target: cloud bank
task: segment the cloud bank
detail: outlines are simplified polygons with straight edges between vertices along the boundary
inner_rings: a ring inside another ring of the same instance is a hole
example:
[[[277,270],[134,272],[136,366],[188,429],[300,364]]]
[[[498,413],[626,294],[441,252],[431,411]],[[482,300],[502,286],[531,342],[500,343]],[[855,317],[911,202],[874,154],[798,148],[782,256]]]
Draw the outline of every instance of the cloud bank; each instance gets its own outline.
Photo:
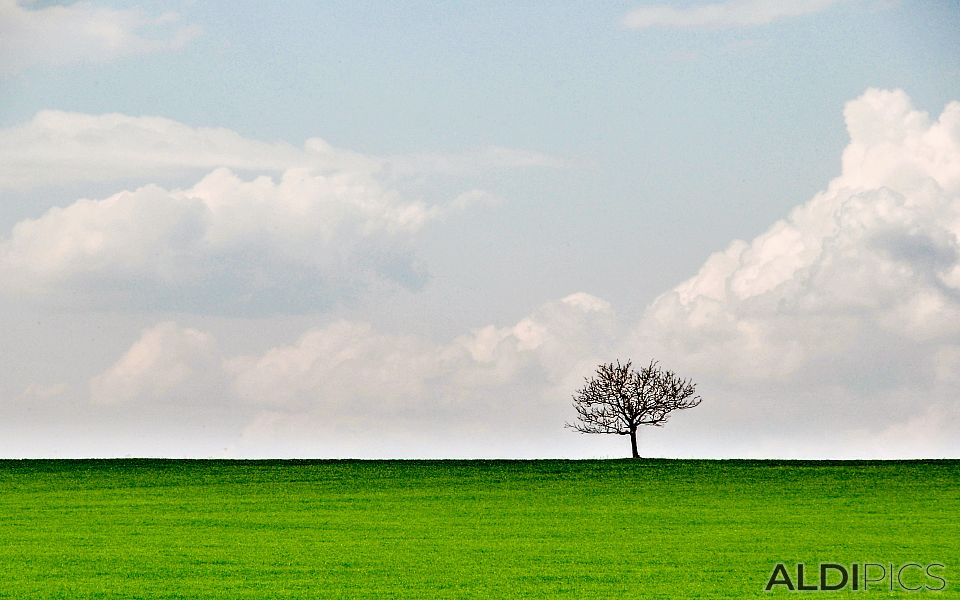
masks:
[[[452,208],[405,200],[362,173],[348,171],[324,176],[305,169],[287,169],[277,180],[264,175],[247,181],[226,169],[217,169],[188,189],[165,189],[153,184],[98,200],[83,199],[63,208],[53,208],[39,218],[18,222],[8,239],[0,241],[0,273],[5,291],[45,302],[69,301],[73,305],[111,308],[129,306],[234,314],[317,310],[381,285],[420,286],[424,277],[410,246],[417,231]]]
[[[904,434],[922,431],[927,442],[935,438],[956,454],[958,407],[955,391],[956,356],[960,347],[960,102],[949,103],[937,120],[914,108],[904,92],[872,89],[846,106],[844,113],[851,140],[843,155],[843,173],[821,192],[753,240],[732,242],[726,249],[711,256],[695,276],[658,298],[635,331],[636,343],[721,386],[751,398],[764,418],[828,423],[833,428]],[[898,446],[907,453],[920,434]],[[733,400],[746,403],[743,414],[750,415],[750,400]]]
[[[556,403],[592,364],[609,354],[615,317],[607,302],[580,292],[543,306],[509,327],[484,326],[442,343],[416,336],[384,333],[363,322],[340,321],[304,332],[297,341],[250,356],[225,356],[209,333],[167,322],[149,328],[112,366],[89,381],[90,399],[121,418],[134,421],[146,411],[162,426],[165,420],[179,425],[183,413],[245,415],[247,420],[233,432],[230,451],[242,455],[258,454],[348,456],[502,455],[505,448],[524,456],[532,452],[522,446],[542,444],[563,421],[566,403]]]
[[[448,156],[436,154],[376,158],[333,147],[320,138],[310,138],[300,148],[287,143],[252,140],[228,129],[193,127],[169,119],[118,114],[93,115],[43,110],[27,123],[0,131],[0,189],[31,189],[50,185],[116,181],[145,183],[104,198],[84,198],[18,223],[0,242],[0,290],[46,304],[78,307],[159,309],[235,315],[319,311],[369,291],[398,286],[416,290],[427,276],[414,251],[415,236],[426,224],[475,205],[496,204],[500,199],[482,190],[469,189],[433,203],[400,194],[404,178],[476,175],[484,170],[560,166],[562,161],[534,152],[494,147]],[[150,181],[198,181],[185,189]]]
[[[727,0],[729,1],[681,7],[664,4],[652,4],[633,9],[624,18],[624,26],[633,29],[642,29],[658,27],[669,28],[692,28],[715,29],[758,26],[786,19],[823,11],[840,1],[838,0]]]
[[[722,345],[734,364],[745,365],[758,376],[798,377],[817,360],[822,379],[834,370],[841,379],[848,371],[836,361],[857,360],[883,349],[864,344],[868,336],[887,337],[911,348],[960,341],[960,134],[960,101],[949,104],[937,121],[915,109],[902,91],[870,90],[846,106],[845,117],[852,140],[843,154],[843,173],[824,190],[750,242],[734,241],[723,251],[712,255],[696,275],[654,301],[642,328],[658,340],[668,340],[684,357],[717,350]],[[760,357],[769,357],[769,364],[756,365]]]
[[[850,142],[843,154],[841,174],[824,189],[751,241],[735,241],[709,258],[694,276],[655,299],[638,321],[626,321],[600,298],[581,292],[546,304],[510,325],[488,325],[440,342],[417,335],[380,331],[363,322],[341,321],[310,329],[296,340],[249,355],[230,354],[208,333],[166,322],[148,330],[113,364],[88,382],[89,405],[107,418],[138,424],[146,413],[160,427],[159,444],[181,435],[185,422],[228,423],[214,428],[225,454],[240,456],[583,456],[622,453],[621,439],[584,439],[561,428],[572,417],[569,396],[598,362],[619,357],[643,361],[652,357],[698,382],[705,402],[661,430],[645,432],[640,445],[647,455],[735,457],[884,458],[960,456],[960,406],[956,397],[960,359],[960,104],[952,101],[936,119],[914,107],[904,92],[871,89],[844,107]],[[163,212],[150,218],[163,234],[147,240],[145,255],[164,256],[164,261],[122,261],[99,249],[119,227],[106,226],[127,200],[87,201],[68,222],[100,224],[64,229],[54,213],[32,224],[22,240],[44,239],[48,244],[7,241],[6,256],[30,256],[29,265],[51,265],[33,279],[58,282],[56,264],[66,258],[105,278],[110,271],[177,262],[182,239],[203,240],[200,248],[230,248],[275,226],[286,231],[270,255],[302,262],[315,255],[296,243],[296,226],[307,227],[306,247],[329,233],[314,224],[328,221],[356,236],[368,231],[405,238],[435,216],[429,207],[381,194],[354,196],[323,176],[244,180],[225,170],[189,190],[140,189],[145,205],[178,206],[172,217]],[[279,204],[279,212],[255,210],[259,199]],[[296,219],[297,210],[320,211],[323,219]],[[183,265],[199,265],[204,277],[216,275],[193,255]],[[326,192],[284,194],[285,186]],[[345,190],[364,186],[347,177]],[[153,270],[147,278],[162,279],[166,272]],[[165,203],[150,202],[153,194],[165,195]]]
[[[86,2],[31,8],[16,0],[0,0],[0,75],[17,73],[36,66],[61,66],[70,64],[107,62],[120,57],[181,48],[201,32],[197,26],[180,24],[178,15],[170,13],[150,17],[135,9],[113,9]]]
[[[138,117],[115,113],[96,115],[50,110],[38,112],[28,123],[0,131],[0,157],[5,165],[0,175],[0,187],[24,188],[61,183],[109,181],[125,179],[151,180],[163,177],[188,176],[218,168],[255,172],[280,172],[292,168],[311,168],[321,172],[344,171],[375,172],[379,167],[377,161],[349,151],[334,148],[320,138],[309,138],[301,148],[282,142],[265,142],[246,138],[231,130],[223,128],[192,127],[173,120],[159,117]]]
[[[24,189],[68,183],[123,181],[155,182],[159,179],[193,177],[216,168],[226,168],[243,173],[279,173],[292,168],[309,168],[321,173],[349,171],[365,174],[382,174],[384,178],[429,175],[467,176],[491,170],[540,167],[557,168],[565,165],[567,161],[533,151],[492,146],[454,154],[419,154],[382,157],[370,156],[335,147],[318,137],[308,138],[301,147],[284,142],[269,142],[247,138],[227,128],[193,127],[168,118],[113,113],[97,115],[44,109],[29,121],[0,131],[0,189]]]

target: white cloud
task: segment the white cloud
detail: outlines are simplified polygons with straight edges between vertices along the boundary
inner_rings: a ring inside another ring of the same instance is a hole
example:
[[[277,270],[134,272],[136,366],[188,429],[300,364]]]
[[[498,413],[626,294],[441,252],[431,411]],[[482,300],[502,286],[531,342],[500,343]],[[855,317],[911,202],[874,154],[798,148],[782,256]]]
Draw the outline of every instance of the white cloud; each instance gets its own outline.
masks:
[[[141,337],[112,367],[90,381],[90,393],[92,401],[98,404],[156,403],[172,405],[210,402],[211,397],[216,398],[222,388],[222,361],[215,341],[210,334],[193,329],[182,328],[171,322],[164,322],[144,331]]]
[[[477,395],[478,390],[496,390],[506,384],[515,385],[532,376],[538,385],[566,384],[573,373],[578,381],[580,368],[602,357],[614,332],[614,316],[608,304],[583,292],[545,305],[510,327],[485,326],[440,345],[414,336],[383,334],[365,324],[342,322],[306,332],[295,344],[271,349],[257,357],[241,357],[230,360],[230,369],[236,376],[237,395],[250,402],[290,407],[318,406],[336,412],[397,414],[421,411],[430,412],[479,401],[485,411],[490,403],[514,402],[510,392]]]
[[[308,168],[324,173],[347,171],[369,174],[380,173],[385,178],[408,178],[426,175],[469,176],[489,170],[539,167],[558,168],[567,165],[566,161],[533,151],[496,147],[490,147],[457,154],[420,154],[385,157],[368,156],[334,147],[319,137],[308,138],[301,148],[285,142],[268,142],[251,139],[225,128],[194,127],[163,117],[135,116],[114,113],[97,115],[50,110],[37,113],[30,121],[0,131],[0,188],[29,188],[67,183],[130,180],[145,182],[196,175],[220,167],[251,173],[279,173],[292,168]]]
[[[412,250],[414,236],[427,223],[472,206],[499,203],[499,197],[478,189],[467,190],[446,202],[429,204],[420,200],[406,200],[393,188],[403,188],[400,178],[426,174],[459,175],[476,170],[560,165],[554,159],[535,153],[501,148],[464,154],[447,161],[435,154],[430,160],[370,157],[334,148],[318,137],[308,139],[301,149],[286,143],[256,141],[223,128],[196,128],[168,119],[117,114],[91,115],[44,110],[26,124],[0,131],[0,188],[28,188],[59,183],[176,180],[207,173],[198,183],[185,189],[151,183],[97,200],[83,199],[16,224],[6,239],[0,238],[0,289],[56,304],[140,307],[226,313],[300,312],[320,309],[368,290],[397,285],[416,289],[426,278]]]
[[[264,142],[246,138],[231,130],[222,128],[193,127],[162,117],[135,117],[116,113],[96,115],[49,110],[38,113],[27,123],[0,131],[0,161],[4,166],[0,174],[0,187],[21,188],[61,183],[107,181],[134,178],[145,182],[164,177],[193,175],[222,167],[240,171],[265,172],[281,172],[287,169],[310,167],[321,172],[342,171],[374,172],[380,168],[379,161],[332,147],[320,138],[309,138],[301,148],[282,142]]]
[[[151,185],[98,200],[80,200],[64,208],[53,208],[39,218],[18,222],[8,239],[0,241],[0,271],[5,291],[46,302],[101,306],[133,306],[231,313],[293,312],[320,309],[369,289],[385,285],[419,286],[424,277],[410,249],[411,238],[424,224],[443,215],[448,208],[403,199],[368,176],[351,172],[320,175],[305,169],[289,169],[277,180],[264,176],[245,181],[227,169],[215,170],[189,189],[167,189]]]
[[[712,348],[701,343],[706,339],[755,359],[737,361],[758,374],[795,374],[810,356],[841,355],[852,350],[868,336],[889,336],[906,341],[931,342],[959,339],[960,333],[960,184],[960,101],[949,104],[937,122],[912,107],[904,92],[871,90],[847,105],[845,114],[852,139],[843,156],[843,173],[823,191],[749,243],[735,240],[725,251],[712,255],[696,276],[659,298],[649,310],[647,325],[659,331],[658,336],[696,353]],[[771,364],[764,368],[756,367],[757,351],[766,349]]]
[[[570,438],[561,426],[567,415],[569,388],[578,384],[585,370],[609,354],[615,318],[608,304],[582,292],[545,305],[510,327],[486,326],[440,344],[417,336],[382,333],[363,323],[341,321],[307,331],[293,344],[271,348],[255,356],[222,357],[209,334],[164,322],[150,329],[112,366],[90,382],[91,396],[97,404],[115,406],[117,411],[182,411],[186,405],[222,405],[225,412],[253,415],[243,429],[240,452],[282,447],[302,455],[320,447],[328,454],[341,455],[368,443],[362,455],[434,455],[445,443],[454,455],[510,453],[523,445],[520,439]],[[490,446],[489,435],[511,438],[513,451]],[[383,446],[407,437],[404,448]]]
[[[60,66],[69,64],[106,62],[119,57],[180,48],[199,34],[198,26],[178,24],[179,18],[174,12],[151,17],[136,9],[115,9],[98,6],[90,2],[82,2],[33,8],[15,0],[0,0],[0,74],[16,73],[40,65]]]
[[[199,398],[214,395],[245,419],[233,435],[235,454],[358,456],[527,456],[596,454],[599,442],[565,432],[559,425],[570,417],[569,395],[599,362],[617,357],[644,361],[652,357],[698,382],[705,403],[660,431],[643,432],[647,455],[773,457],[876,457],[955,456],[960,452],[956,387],[960,371],[960,102],[951,102],[937,119],[915,109],[902,91],[869,90],[844,110],[851,140],[844,153],[842,173],[822,191],[751,241],[735,241],[708,259],[696,275],[657,298],[637,323],[623,323],[605,301],[581,292],[547,304],[509,326],[487,325],[444,342],[377,330],[363,323],[339,322],[306,331],[297,341],[252,355],[223,357],[183,340],[208,339],[165,324],[167,334],[146,336],[93,385],[101,402],[117,408],[163,404],[152,390],[164,389],[163,398]],[[374,229],[406,232],[431,215],[427,207],[409,212],[390,200],[373,212]],[[219,232],[224,243],[243,239],[268,215],[249,219],[230,217],[223,229],[207,224],[200,230]],[[234,187],[272,190],[283,185],[271,181],[245,182],[223,171],[218,174]],[[216,208],[199,184],[192,193],[210,213]],[[216,388],[205,388],[210,372],[217,372]],[[618,455],[622,439],[605,440]],[[54,256],[69,255],[67,243]],[[211,189],[225,188],[215,176]],[[60,231],[48,239],[70,239]]]
[[[837,3],[840,0],[726,0],[728,1],[680,7],[666,4],[653,4],[639,7],[629,12],[624,18],[624,26],[633,29],[642,29],[654,27],[683,28],[706,28],[713,29],[743,27],[764,25],[777,21],[822,11]]]
[[[944,366],[960,343],[960,104],[952,101],[937,120],[915,109],[902,91],[870,90],[847,105],[844,113],[852,140],[843,155],[843,173],[824,190],[750,242],[735,241],[724,251],[712,255],[695,276],[655,300],[637,330],[635,343],[654,350],[666,360],[721,387],[739,390],[737,402],[757,408],[775,397],[798,398],[798,389],[813,393],[813,397],[778,408],[783,419],[805,419],[831,430],[852,431],[855,423],[874,433],[883,429],[885,437],[919,435],[920,426],[892,426],[917,421],[917,414],[933,415],[953,413],[957,403]],[[833,445],[848,448],[849,436],[839,436]]]

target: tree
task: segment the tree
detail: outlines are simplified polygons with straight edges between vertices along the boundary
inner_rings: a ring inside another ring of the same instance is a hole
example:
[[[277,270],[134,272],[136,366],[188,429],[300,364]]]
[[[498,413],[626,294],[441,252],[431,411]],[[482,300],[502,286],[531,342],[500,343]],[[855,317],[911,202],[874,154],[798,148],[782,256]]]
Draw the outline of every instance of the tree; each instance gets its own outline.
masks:
[[[585,385],[573,395],[573,404],[578,416],[576,423],[565,425],[582,433],[629,435],[631,440],[632,458],[639,458],[637,447],[637,430],[641,425],[662,426],[673,411],[697,407],[703,399],[695,394],[696,386],[690,379],[681,379],[674,372],[661,368],[655,360],[638,371],[632,368],[632,361],[627,361],[624,365],[618,362],[599,365],[594,376],[585,378]]]

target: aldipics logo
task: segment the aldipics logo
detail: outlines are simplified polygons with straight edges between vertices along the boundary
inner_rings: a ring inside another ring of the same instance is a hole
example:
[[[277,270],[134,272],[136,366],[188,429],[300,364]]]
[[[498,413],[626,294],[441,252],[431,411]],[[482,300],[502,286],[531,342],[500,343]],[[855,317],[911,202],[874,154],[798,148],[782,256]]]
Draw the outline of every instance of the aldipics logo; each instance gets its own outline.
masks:
[[[900,565],[892,563],[854,563],[849,566],[835,563],[820,563],[818,571],[810,572],[803,563],[797,563],[794,571],[789,570],[784,563],[777,563],[766,585],[765,590],[785,589],[791,591],[833,591],[845,589],[852,591],[882,590],[893,591],[940,591],[945,589],[947,583],[944,574],[945,566],[940,563],[921,564],[912,562]]]

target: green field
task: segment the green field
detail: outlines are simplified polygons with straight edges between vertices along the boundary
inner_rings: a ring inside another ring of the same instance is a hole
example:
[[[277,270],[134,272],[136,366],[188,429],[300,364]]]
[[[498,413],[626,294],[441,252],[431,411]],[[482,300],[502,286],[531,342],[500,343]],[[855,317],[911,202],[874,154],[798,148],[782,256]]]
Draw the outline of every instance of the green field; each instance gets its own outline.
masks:
[[[710,598],[755,596],[810,597],[811,593],[763,590],[775,564],[864,563],[944,563],[945,591],[920,593],[922,597],[960,597],[960,461],[856,462],[621,460],[592,461],[296,461],[52,460],[44,461],[0,461],[0,597],[478,597],[612,597]],[[878,597],[891,596],[884,584],[848,595]]]

